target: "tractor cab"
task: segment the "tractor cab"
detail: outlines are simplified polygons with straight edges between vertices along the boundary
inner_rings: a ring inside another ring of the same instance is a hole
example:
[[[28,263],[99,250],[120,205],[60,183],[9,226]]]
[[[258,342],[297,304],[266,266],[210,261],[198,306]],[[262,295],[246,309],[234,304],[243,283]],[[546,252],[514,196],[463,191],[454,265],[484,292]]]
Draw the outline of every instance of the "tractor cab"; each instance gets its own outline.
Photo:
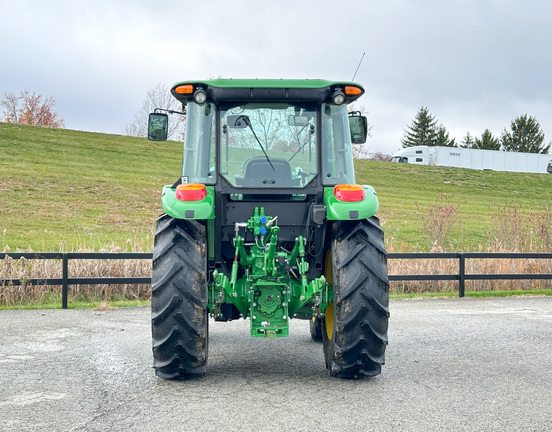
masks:
[[[348,114],[347,105],[365,92],[359,85],[333,83],[317,80],[219,80],[180,83],[174,86],[171,93],[183,104],[186,116],[182,183],[197,183],[214,186],[218,181],[235,190],[234,199],[243,199],[242,189],[251,197],[249,189],[293,189],[298,194],[312,191],[315,182],[316,186],[355,182],[351,144],[365,142],[367,131],[366,118],[356,113]],[[166,113],[156,112],[150,115],[148,136],[153,140],[167,139],[168,118]]]

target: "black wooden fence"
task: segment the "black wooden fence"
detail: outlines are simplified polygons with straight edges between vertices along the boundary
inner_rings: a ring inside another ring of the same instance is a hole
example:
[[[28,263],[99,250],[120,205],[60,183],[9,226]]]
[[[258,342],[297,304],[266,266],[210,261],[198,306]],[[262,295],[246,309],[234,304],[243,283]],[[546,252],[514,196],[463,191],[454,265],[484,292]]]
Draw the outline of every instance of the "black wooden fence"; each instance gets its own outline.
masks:
[[[494,274],[467,274],[465,270],[466,266],[466,259],[552,259],[552,253],[389,253],[388,259],[454,259],[458,260],[458,273],[453,274],[419,275],[389,275],[389,281],[424,281],[447,280],[458,280],[459,297],[464,297],[465,293],[465,280],[529,280],[534,279],[547,280],[552,280],[552,274],[548,273],[531,274],[527,273],[505,274],[506,273]]]
[[[9,257],[16,259],[24,258],[29,260],[36,259],[61,260],[62,266],[62,278],[32,279],[27,279],[23,282],[33,285],[62,285],[62,308],[67,309],[68,291],[69,285],[104,284],[151,284],[151,277],[133,277],[69,278],[69,260],[74,259],[100,259],[107,260],[152,259],[152,253],[0,253],[0,260]],[[0,279],[0,286],[8,284],[16,285],[21,285],[22,281],[18,279]]]
[[[465,280],[552,280],[552,274],[548,273],[530,274],[526,273],[508,274],[466,274],[466,259],[552,259],[552,253],[390,253],[387,259],[451,259],[458,260],[458,273],[450,274],[427,274],[415,275],[411,274],[389,275],[389,281],[436,281],[443,280],[458,281],[458,287],[459,297],[465,297]],[[9,257],[16,259],[39,259],[62,260],[62,278],[36,279],[28,279],[23,282],[33,285],[62,285],[62,308],[67,309],[68,291],[69,285],[103,284],[151,284],[151,277],[145,277],[73,278],[69,277],[69,260],[73,259],[86,260],[84,259],[107,260],[152,259],[152,253],[0,253],[0,260]],[[0,279],[0,286],[11,284],[15,286],[23,284],[20,279]]]

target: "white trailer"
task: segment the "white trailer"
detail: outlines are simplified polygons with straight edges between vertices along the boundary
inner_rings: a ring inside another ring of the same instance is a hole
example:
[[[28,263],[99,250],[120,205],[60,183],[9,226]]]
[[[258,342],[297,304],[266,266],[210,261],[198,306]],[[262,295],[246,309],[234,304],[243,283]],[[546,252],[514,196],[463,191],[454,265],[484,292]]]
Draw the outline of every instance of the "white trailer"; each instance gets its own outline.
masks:
[[[531,153],[510,152],[502,151],[436,146],[415,146],[402,149],[393,156],[393,162],[427,165],[444,166],[475,169],[486,169],[500,171],[538,173],[552,173],[552,155]]]

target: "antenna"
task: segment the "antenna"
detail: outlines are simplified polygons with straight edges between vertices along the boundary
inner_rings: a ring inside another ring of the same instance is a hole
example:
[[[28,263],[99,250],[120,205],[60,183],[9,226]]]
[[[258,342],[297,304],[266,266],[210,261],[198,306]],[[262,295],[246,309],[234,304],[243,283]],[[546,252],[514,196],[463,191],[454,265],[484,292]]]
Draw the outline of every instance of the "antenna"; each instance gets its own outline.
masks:
[[[359,69],[365,55],[365,52],[363,53],[358,65],[351,81],[355,81],[354,80]]]

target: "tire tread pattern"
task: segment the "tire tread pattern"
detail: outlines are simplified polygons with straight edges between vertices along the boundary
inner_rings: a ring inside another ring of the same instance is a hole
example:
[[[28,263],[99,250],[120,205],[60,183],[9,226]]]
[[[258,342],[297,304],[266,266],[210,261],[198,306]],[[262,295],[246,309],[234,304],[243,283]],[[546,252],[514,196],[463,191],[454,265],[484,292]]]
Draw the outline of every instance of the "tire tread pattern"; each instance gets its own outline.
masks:
[[[332,243],[331,247],[333,267],[334,299],[334,325],[332,339],[328,339],[323,319],[324,352],[327,366],[332,376],[343,378],[357,378],[381,374],[381,367],[384,363],[385,350],[388,342],[387,335],[389,312],[389,284],[387,268],[387,255],[383,240],[383,232],[376,217],[360,221],[340,221],[335,223],[332,230]]]
[[[155,235],[152,274],[152,294],[151,309],[153,364],[157,376],[168,379],[184,379],[204,375],[206,370],[208,347],[208,322],[206,276],[207,262],[205,225],[200,221],[175,219],[163,214],[157,221],[157,229]]]

